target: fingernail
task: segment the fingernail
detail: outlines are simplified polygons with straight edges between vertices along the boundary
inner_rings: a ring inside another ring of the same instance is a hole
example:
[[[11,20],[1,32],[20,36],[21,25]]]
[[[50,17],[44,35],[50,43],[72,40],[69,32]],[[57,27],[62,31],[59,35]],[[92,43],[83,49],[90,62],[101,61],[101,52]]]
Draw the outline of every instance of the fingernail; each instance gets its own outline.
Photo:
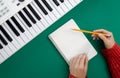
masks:
[[[111,37],[111,35],[107,35],[107,37]]]
[[[85,57],[86,55],[84,52],[82,56]]]
[[[91,35],[91,37],[94,37],[94,35]]]
[[[92,39],[95,40],[95,38]]]

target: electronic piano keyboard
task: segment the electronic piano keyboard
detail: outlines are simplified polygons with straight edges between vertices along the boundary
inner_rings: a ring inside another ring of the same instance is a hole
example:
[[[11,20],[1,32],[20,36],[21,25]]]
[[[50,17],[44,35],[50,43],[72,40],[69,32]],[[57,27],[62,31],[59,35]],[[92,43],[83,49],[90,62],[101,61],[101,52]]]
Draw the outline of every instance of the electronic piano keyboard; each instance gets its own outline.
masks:
[[[0,63],[4,62],[7,59],[21,48],[27,44],[29,42],[43,31],[49,27],[52,24],[60,18],[77,5],[81,2],[83,1],[81,0],[0,0]]]

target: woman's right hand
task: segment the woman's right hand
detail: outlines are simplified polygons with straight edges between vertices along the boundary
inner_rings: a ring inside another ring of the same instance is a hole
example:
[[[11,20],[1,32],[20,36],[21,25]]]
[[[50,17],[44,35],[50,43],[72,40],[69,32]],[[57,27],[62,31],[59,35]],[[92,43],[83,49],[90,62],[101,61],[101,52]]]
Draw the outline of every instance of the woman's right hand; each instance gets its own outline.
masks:
[[[106,48],[107,49],[108,49],[112,48],[115,43],[114,38],[112,33],[106,30],[102,29],[100,29],[92,31],[94,32],[101,33],[99,34],[93,34],[92,36],[94,40],[100,38],[102,41],[103,39],[104,44]],[[101,34],[108,34],[107,35],[109,36],[105,36]]]

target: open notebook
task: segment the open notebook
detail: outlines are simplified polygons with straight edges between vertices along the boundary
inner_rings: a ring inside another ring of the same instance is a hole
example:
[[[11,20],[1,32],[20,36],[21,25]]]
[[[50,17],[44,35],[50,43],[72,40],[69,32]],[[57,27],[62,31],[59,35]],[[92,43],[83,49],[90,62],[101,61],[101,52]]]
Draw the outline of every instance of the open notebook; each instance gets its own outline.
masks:
[[[77,32],[72,30],[72,28],[76,28],[80,29],[79,28],[76,23],[75,23],[73,19],[72,19],[66,23],[55,31],[49,35],[49,38],[52,42],[63,57],[66,61],[69,65],[69,63],[70,59],[75,56],[82,53],[86,53],[88,57],[89,60],[95,56],[96,54],[97,56],[97,52],[96,51],[85,36],[82,32]]]

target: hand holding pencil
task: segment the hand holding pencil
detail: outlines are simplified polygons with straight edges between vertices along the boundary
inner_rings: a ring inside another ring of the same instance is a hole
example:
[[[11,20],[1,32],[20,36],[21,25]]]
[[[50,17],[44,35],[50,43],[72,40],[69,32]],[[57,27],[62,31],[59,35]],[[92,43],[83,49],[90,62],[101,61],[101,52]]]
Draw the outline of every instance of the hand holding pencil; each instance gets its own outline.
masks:
[[[100,29],[98,30],[94,30],[93,32],[101,33],[99,34],[93,34],[92,36],[94,40],[97,38],[101,38],[99,39],[103,40],[104,44],[106,48],[107,49],[108,49],[112,48],[115,43],[114,38],[112,32],[106,31],[108,30]],[[110,36],[105,36],[101,34],[107,34],[108,35]]]
[[[104,44],[106,48],[107,49],[112,48],[115,43],[114,38],[112,33],[106,30],[102,29],[94,30],[93,32],[84,30],[75,29],[73,28],[74,31],[83,32],[87,33],[92,34],[93,40],[95,40],[99,38],[102,40],[103,40]]]

